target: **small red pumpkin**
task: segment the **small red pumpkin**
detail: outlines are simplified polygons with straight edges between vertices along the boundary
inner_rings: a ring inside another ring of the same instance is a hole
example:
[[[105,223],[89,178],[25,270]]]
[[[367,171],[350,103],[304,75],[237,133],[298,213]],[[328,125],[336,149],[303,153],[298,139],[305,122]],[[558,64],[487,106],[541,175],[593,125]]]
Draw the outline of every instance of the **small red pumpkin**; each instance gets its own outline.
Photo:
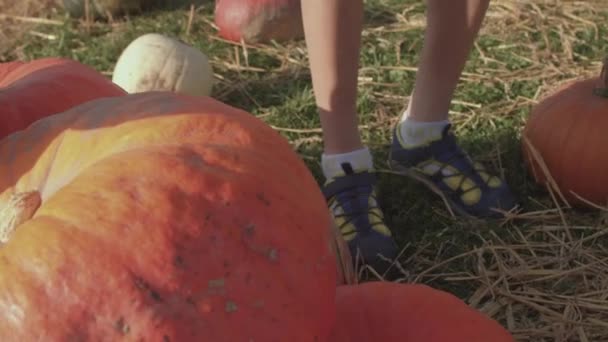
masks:
[[[608,78],[608,59],[604,64],[601,76],[569,82],[543,99],[533,108],[523,131],[522,146],[525,163],[535,180],[541,184],[547,184],[546,170],[550,174],[560,192],[570,204],[578,206],[586,205],[586,200],[602,206],[608,204],[608,159],[604,149],[608,144]],[[585,199],[580,200],[575,194]]]
[[[309,170],[283,137],[256,117],[208,97],[192,97],[166,92],[150,92],[94,100],[40,120],[0,141],[0,232],[0,299],[0,341],[128,340],[133,341],[327,341],[335,320],[336,263],[331,246],[330,219],[325,200]]]
[[[66,110],[74,106],[96,98],[125,95],[127,93],[94,69],[74,60],[54,57],[37,59],[32,61],[16,61],[5,63],[0,63],[0,108],[2,108],[0,119],[0,139],[15,131],[23,129],[40,118]]]
[[[346,285],[338,287],[336,295],[337,314],[338,318],[330,342],[368,342],[372,341],[393,342],[515,342],[511,334],[498,323],[465,304],[462,300],[448,293],[421,284],[403,284],[388,282],[370,282],[357,285]]]
[[[300,0],[216,0],[214,16],[215,23],[219,30],[219,35],[228,40],[238,42],[242,40],[248,43],[263,43],[273,40],[281,41],[299,38],[303,37],[303,28],[301,6]]]

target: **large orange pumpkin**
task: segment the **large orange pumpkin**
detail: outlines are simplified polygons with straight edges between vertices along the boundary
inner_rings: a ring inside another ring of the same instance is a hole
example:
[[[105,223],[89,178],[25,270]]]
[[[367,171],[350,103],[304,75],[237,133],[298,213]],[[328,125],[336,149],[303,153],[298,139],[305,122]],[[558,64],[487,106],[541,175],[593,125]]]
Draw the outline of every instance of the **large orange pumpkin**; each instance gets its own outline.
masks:
[[[525,162],[535,180],[546,185],[548,171],[559,191],[570,204],[578,206],[588,204],[589,201],[601,205],[608,205],[608,159],[604,147],[608,146],[608,83],[607,64],[605,63],[600,76],[581,80],[576,80],[568,83],[540,101],[533,109],[523,131],[522,146]]]
[[[127,93],[91,67],[70,59],[50,57],[38,59],[31,61],[16,61],[4,63],[0,63],[0,106],[2,110],[0,114],[0,139],[17,130],[23,129],[35,121],[45,116],[61,112],[84,102],[101,97],[118,96],[124,95]]]
[[[128,340],[132,341],[326,341],[335,320],[336,269],[329,231],[331,222],[326,204],[315,180],[284,138],[252,115],[209,98],[197,98],[164,92],[135,94],[94,100],[38,121],[0,141],[0,226],[4,243],[0,248],[0,341]]]
[[[336,296],[337,314],[338,319],[330,341],[335,342],[368,342],[372,341],[393,342],[516,342],[509,332],[496,322],[467,305],[461,300],[449,293],[418,284],[403,284],[387,282],[371,282],[358,285],[347,285],[338,287]]]

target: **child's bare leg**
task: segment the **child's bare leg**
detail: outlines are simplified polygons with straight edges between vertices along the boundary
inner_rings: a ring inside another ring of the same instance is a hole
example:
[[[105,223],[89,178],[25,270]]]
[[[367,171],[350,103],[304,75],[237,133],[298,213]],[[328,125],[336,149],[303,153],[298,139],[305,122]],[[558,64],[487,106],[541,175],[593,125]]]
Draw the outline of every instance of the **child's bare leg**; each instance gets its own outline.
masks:
[[[357,85],[363,10],[363,0],[302,0],[303,20],[312,76],[313,87],[323,129],[324,151],[322,158],[322,168],[327,181],[323,189],[335,222],[348,242],[354,258],[359,253],[367,263],[381,272],[383,267],[389,265],[376,256],[380,254],[387,258],[395,258],[397,251],[390,230],[385,226],[382,213],[376,202],[372,157],[369,150],[362,143],[358,129],[357,100]]]
[[[496,215],[492,208],[510,209],[515,205],[515,201],[506,184],[470,161],[460,149],[451,135],[447,134],[449,125],[448,113],[455,89],[488,7],[490,0],[427,0],[428,9],[425,39],[412,97],[397,127],[391,151],[391,162],[396,169],[408,169],[410,173],[419,170],[423,171],[415,174],[433,184],[433,189],[441,191],[456,210],[475,216]]]

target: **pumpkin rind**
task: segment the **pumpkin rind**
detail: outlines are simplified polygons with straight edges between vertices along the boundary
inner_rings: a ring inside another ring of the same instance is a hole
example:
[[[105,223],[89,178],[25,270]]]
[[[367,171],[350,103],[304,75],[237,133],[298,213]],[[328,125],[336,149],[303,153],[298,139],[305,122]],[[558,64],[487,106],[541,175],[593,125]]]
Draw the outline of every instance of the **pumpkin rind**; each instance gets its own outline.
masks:
[[[0,139],[15,131],[23,129],[37,120],[49,115],[61,112],[84,102],[102,97],[122,96],[126,94],[122,89],[91,67],[70,59],[60,58],[42,58],[27,62],[19,61],[4,63],[0,63],[0,107],[2,111],[0,118]]]
[[[15,69],[23,65],[26,62],[20,61],[10,61],[12,62],[8,62],[0,63],[0,82],[10,73]]]
[[[195,98],[161,91],[94,100],[42,120],[0,141],[0,207],[15,193],[38,190],[43,202],[30,220],[19,225],[0,252],[0,341],[118,340],[135,341],[326,341],[335,320],[336,265],[328,232],[331,224],[324,198],[310,172],[285,139],[254,116],[209,98]]]
[[[134,93],[150,91],[171,91],[183,94],[197,96],[207,96],[211,94],[214,81],[212,68],[206,55],[199,50],[185,43],[164,35],[153,33],[140,36],[129,44],[120,55],[113,72],[112,81],[129,93]]]
[[[300,0],[216,0],[214,15],[214,20],[221,37],[231,41],[238,42],[242,40],[248,43],[265,43],[273,40],[282,41],[300,38],[304,35]]]
[[[588,201],[598,205],[608,205],[608,160],[603,146],[608,146],[608,136],[605,132],[608,128],[608,98],[593,94],[596,88],[604,87],[602,78],[595,77],[590,79],[576,80],[567,83],[544,98],[533,108],[522,133],[522,147],[525,164],[536,182],[544,185],[547,181],[546,173],[541,166],[543,163],[560,192],[569,204],[580,207],[588,206]]]
[[[474,309],[452,294],[420,284],[407,284],[388,282],[369,282],[364,284],[340,286],[337,290],[336,297],[337,315],[338,319],[329,342],[368,342],[372,341],[395,342],[516,342],[507,330],[495,321]]]

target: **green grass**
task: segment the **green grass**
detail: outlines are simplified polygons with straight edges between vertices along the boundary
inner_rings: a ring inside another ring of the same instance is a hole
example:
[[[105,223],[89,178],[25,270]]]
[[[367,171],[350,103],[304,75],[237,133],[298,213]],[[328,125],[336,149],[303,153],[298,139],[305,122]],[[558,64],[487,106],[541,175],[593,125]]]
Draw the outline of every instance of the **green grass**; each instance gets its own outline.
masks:
[[[473,222],[451,217],[440,199],[421,185],[403,177],[383,172],[380,178],[381,204],[398,241],[405,248],[401,262],[405,272],[399,281],[420,281],[450,291],[468,301],[480,289],[492,282],[504,282],[503,292],[485,298],[483,302],[502,303],[521,314],[512,329],[522,341],[573,341],[582,339],[572,323],[564,324],[563,333],[547,321],[550,315],[518,302],[509,291],[525,291],[536,285],[521,285],[524,277],[512,270],[524,267],[519,261],[500,259],[492,246],[508,248],[522,244],[523,231],[527,241],[542,243],[552,239],[540,228],[562,224],[554,203],[542,187],[533,183],[522,162],[519,135],[533,104],[559,81],[596,74],[607,48],[608,12],[605,8],[540,1],[518,2],[506,1],[492,4],[488,18],[467,64],[452,107],[452,117],[462,146],[476,158],[504,174],[523,204],[523,213],[552,209],[551,218],[541,217],[503,221]],[[0,61],[18,58],[33,59],[48,56],[69,57],[94,67],[109,76],[120,53],[133,39],[145,33],[158,32],[179,38],[206,52],[220,80],[214,90],[215,97],[229,104],[246,110],[275,126],[289,139],[317,178],[322,182],[319,161],[321,151],[320,126],[312,93],[304,41],[272,44],[247,48],[247,61],[242,47],[219,40],[211,24],[213,6],[208,3],[198,10],[188,34],[187,29],[188,14],[186,10],[152,12],[112,24],[94,23],[87,32],[83,23],[69,19],[60,11],[53,15],[53,19],[64,21],[64,25],[40,25],[34,28],[52,39],[29,35],[15,44],[19,49],[0,56]],[[424,5],[420,1],[368,0],[366,6],[366,26],[363,42],[360,77],[373,79],[372,83],[361,82],[358,106],[361,124],[372,127],[360,130],[365,141],[372,149],[379,169],[386,169],[387,148],[390,141],[390,124],[402,111],[413,85],[415,73],[403,67],[415,67],[423,41]],[[604,229],[601,213],[567,210],[567,225],[590,227],[574,231],[578,239]],[[577,278],[564,277],[559,291],[552,287],[552,282],[538,280],[540,288],[549,293],[566,294],[576,292]],[[534,265],[541,256],[533,253],[528,256],[528,269],[548,267],[552,270],[566,270],[567,266]],[[482,280],[485,270],[496,267],[506,275],[501,281],[497,275]],[[586,331],[588,338],[602,336],[596,326]],[[594,245],[579,244],[576,248],[604,246],[605,240],[594,240]],[[544,252],[557,259],[564,257],[557,249]],[[509,315],[503,312],[495,317],[507,325]],[[283,131],[279,128],[300,129],[298,133]],[[552,308],[558,312],[565,307],[560,304]],[[394,13],[404,13],[405,20]],[[599,314],[591,309],[590,316]]]

